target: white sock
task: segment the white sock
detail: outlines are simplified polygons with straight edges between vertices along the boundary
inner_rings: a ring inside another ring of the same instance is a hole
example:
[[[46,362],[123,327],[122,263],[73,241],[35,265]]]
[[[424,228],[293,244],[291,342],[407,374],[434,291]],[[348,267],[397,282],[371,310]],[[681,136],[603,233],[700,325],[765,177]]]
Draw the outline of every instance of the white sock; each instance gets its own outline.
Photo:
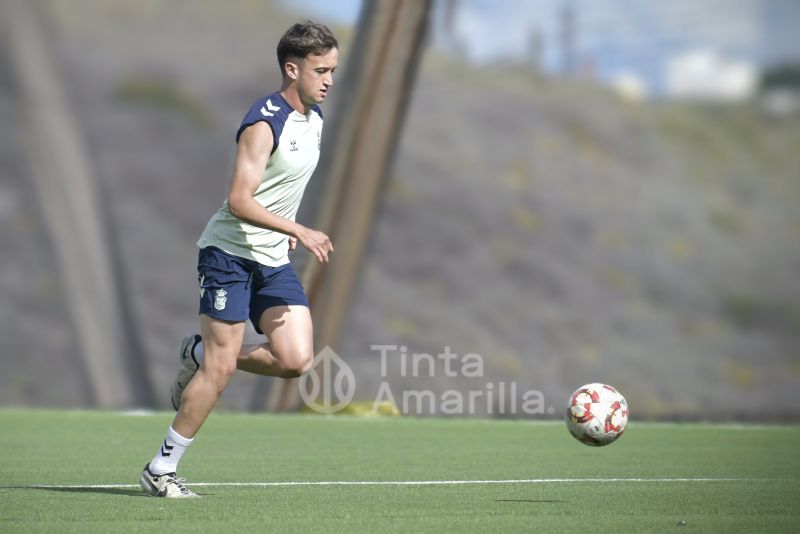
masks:
[[[201,341],[194,346],[193,353],[195,360],[198,364],[198,365],[202,366],[204,355],[204,345],[202,341]]]
[[[156,455],[150,463],[150,471],[157,475],[176,472],[178,463],[187,447],[192,443],[193,439],[185,438],[179,434],[170,426],[165,439]]]

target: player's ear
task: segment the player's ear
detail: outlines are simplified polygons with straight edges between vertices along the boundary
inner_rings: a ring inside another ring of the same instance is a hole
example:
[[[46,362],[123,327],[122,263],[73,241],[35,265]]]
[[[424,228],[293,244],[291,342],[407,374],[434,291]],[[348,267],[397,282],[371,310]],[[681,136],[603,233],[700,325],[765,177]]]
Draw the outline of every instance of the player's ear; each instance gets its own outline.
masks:
[[[284,67],[286,76],[293,80],[297,79],[299,69],[299,65],[295,62],[291,61],[287,61]]]

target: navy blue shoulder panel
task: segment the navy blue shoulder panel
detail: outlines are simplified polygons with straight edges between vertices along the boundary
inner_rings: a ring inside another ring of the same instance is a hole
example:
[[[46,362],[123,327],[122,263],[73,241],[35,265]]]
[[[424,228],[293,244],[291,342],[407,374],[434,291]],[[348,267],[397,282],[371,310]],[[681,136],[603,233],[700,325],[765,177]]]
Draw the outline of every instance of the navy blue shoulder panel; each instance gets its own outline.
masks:
[[[321,108],[318,105],[314,104],[311,106],[311,110],[316,112],[322,120],[323,119],[324,119]]]
[[[237,144],[243,131],[248,127],[260,121],[267,122],[271,129],[273,134],[273,147],[271,153],[273,153],[277,148],[282,130],[289,115],[292,111],[291,107],[278,92],[257,100],[251,107],[245,116],[236,134]]]

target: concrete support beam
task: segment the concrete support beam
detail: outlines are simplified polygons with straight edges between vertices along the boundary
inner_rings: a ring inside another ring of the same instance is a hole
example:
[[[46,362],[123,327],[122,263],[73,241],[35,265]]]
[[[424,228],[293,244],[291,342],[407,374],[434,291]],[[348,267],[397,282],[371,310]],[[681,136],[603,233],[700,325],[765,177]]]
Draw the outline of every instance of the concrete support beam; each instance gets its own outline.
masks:
[[[50,238],[56,260],[60,286],[67,304],[91,386],[95,406],[102,408],[121,408],[152,404],[152,393],[143,365],[138,366],[131,358],[143,358],[132,352],[138,341],[132,339],[122,289],[115,263],[103,205],[82,140],[79,126],[72,112],[54,63],[40,10],[44,4],[22,0],[9,0],[4,3],[2,28],[16,84],[23,142],[27,153],[42,220]]]

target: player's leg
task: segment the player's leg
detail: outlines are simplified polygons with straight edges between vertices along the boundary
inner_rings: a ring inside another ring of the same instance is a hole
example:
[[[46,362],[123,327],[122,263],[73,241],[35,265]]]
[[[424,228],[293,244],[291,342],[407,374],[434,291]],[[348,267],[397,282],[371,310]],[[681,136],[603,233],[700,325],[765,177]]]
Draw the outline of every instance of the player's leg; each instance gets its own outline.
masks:
[[[291,265],[287,264],[276,268],[261,268],[255,273],[254,280],[256,291],[250,302],[250,319],[258,331],[266,335],[269,342],[265,344],[245,346],[239,356],[237,364],[239,369],[258,374],[288,378],[298,377],[310,370],[313,359],[313,331],[308,299]]]
[[[155,496],[180,497],[196,496],[180,483],[175,474],[180,459],[229,382],[236,369],[236,361],[242,345],[251,296],[250,267],[246,261],[226,254],[216,249],[209,248],[200,250],[198,269],[201,281],[200,306],[201,331],[204,342],[204,359],[185,389],[181,388],[182,402],[161,446],[151,462],[142,471],[140,482],[145,491]]]
[[[313,332],[311,316],[308,307],[302,305],[273,306],[262,312],[259,327],[270,341],[265,344],[244,346],[237,361],[237,367],[242,370],[257,374],[287,378],[299,377],[310,370],[313,360]]]
[[[201,315],[201,329],[205,345],[205,356],[202,364],[183,393],[180,408],[173,421],[161,446],[152,460],[143,470],[140,479],[141,486],[151,495],[166,497],[195,497],[196,495],[185,487],[176,475],[178,463],[229,382],[236,369],[236,360],[241,347],[246,323],[224,321]]]
[[[201,366],[183,393],[181,406],[171,427],[186,438],[193,438],[206,419],[208,415],[229,382],[236,369],[237,356],[241,349],[246,323],[224,321],[201,315],[201,329],[204,342],[204,358]]]

